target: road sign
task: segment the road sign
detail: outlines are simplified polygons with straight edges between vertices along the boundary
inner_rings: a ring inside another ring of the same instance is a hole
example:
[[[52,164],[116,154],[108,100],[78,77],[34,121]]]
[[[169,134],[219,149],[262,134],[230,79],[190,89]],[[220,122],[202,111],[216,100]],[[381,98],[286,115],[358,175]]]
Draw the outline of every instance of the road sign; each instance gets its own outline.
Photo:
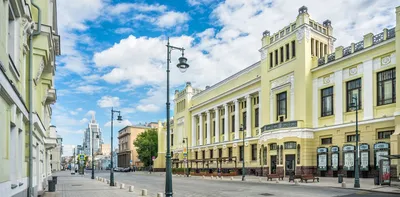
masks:
[[[154,161],[155,160],[155,156],[152,156],[152,160]]]
[[[84,160],[84,155],[82,154],[79,155],[80,159],[80,160]]]
[[[185,146],[183,149],[183,153],[186,154],[187,152],[187,150]]]
[[[184,153],[183,156],[186,157],[187,157],[187,153]]]

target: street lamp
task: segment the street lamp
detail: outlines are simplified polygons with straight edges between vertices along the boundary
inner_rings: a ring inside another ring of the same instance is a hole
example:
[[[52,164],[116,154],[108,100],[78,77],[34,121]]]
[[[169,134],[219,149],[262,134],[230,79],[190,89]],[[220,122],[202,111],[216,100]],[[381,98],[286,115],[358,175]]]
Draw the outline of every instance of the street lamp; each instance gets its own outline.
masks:
[[[186,136],[184,139],[183,137],[183,142],[184,144],[186,140],[186,155],[187,153],[186,158],[187,158],[186,161],[187,175],[188,178],[189,176],[189,172],[190,174],[189,170],[188,166],[189,167],[188,161],[189,157],[188,144],[188,139]]]
[[[178,50],[182,52],[182,57],[179,58],[179,62],[177,66],[181,72],[185,72],[186,70],[189,66],[186,62],[187,62],[187,58],[184,57],[184,48],[181,48],[170,45],[169,41],[169,37],[168,40],[166,47],[167,47],[167,71],[166,69],[167,75],[167,98],[166,109],[167,133],[167,142],[166,163],[166,176],[165,193],[166,197],[173,197],[172,180],[171,158],[170,145],[170,114],[169,83],[169,75],[170,71],[169,69],[169,65],[171,61],[171,54],[172,50]]]
[[[120,111],[115,110],[114,111],[112,107],[111,112],[111,161],[110,178],[110,186],[115,186],[114,184],[114,180],[113,163],[113,125],[114,113],[118,113],[117,119],[120,123],[122,120],[122,116],[120,115]]]
[[[358,125],[358,112],[359,104],[358,97],[353,97],[353,103],[350,104],[352,105],[350,106],[355,107],[356,111],[356,153],[355,170],[355,177],[354,188],[360,188],[359,173],[359,152],[358,154],[359,148],[359,142]]]
[[[92,148],[91,146],[92,150],[92,174],[91,179],[94,179],[94,149],[93,146],[94,148],[93,138],[94,140],[93,133],[92,131]],[[96,138],[99,138],[99,135],[96,135]]]
[[[243,127],[243,123],[240,128],[240,131],[243,132],[243,143],[242,158],[243,156],[242,161],[242,181],[245,181],[245,158],[244,154],[245,150],[244,152],[245,148],[245,137],[244,132],[245,134]]]

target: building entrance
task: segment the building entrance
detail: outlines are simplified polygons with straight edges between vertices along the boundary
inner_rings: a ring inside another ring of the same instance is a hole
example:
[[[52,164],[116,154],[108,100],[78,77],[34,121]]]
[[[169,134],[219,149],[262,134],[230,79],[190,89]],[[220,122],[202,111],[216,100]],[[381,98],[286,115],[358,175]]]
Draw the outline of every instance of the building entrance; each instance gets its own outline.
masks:
[[[290,173],[295,171],[295,155],[285,155],[286,162],[285,163],[285,175],[290,175]]]

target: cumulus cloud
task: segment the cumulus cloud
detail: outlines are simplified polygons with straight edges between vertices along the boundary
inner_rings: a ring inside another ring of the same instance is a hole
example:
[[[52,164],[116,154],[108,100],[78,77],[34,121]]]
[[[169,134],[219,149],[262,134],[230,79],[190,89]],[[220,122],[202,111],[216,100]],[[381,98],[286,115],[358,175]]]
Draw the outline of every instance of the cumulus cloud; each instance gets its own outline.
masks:
[[[76,88],[76,92],[78,93],[82,93],[91,94],[95,93],[103,89],[104,89],[104,87],[92,85],[82,85],[84,86],[80,86]]]
[[[90,117],[94,117],[96,114],[97,113],[93,110],[89,110],[85,115],[85,116]]]
[[[131,28],[117,28],[114,32],[118,34],[127,34],[132,33],[135,31]]]
[[[133,3],[120,3],[109,7],[109,10],[110,14],[115,15],[117,15],[127,13],[133,10],[139,11],[142,12],[162,12],[166,10],[167,8],[165,5],[155,4],[134,3]]]
[[[159,110],[160,109],[157,105],[153,104],[141,104],[137,106],[137,110],[144,112],[155,112]]]
[[[113,125],[116,127],[123,127],[128,126],[133,124],[129,121],[130,120],[124,119],[120,122],[115,120],[113,121]],[[111,125],[111,121],[109,121],[103,126],[108,127],[112,126]]]
[[[182,24],[188,21],[189,19],[189,15],[186,13],[177,12],[173,11],[170,11],[165,13],[158,18],[156,22],[157,26],[163,28],[169,28],[177,25]]]
[[[120,105],[120,101],[119,97],[105,96],[104,96],[99,100],[97,101],[97,105],[102,108],[113,107],[119,107]]]

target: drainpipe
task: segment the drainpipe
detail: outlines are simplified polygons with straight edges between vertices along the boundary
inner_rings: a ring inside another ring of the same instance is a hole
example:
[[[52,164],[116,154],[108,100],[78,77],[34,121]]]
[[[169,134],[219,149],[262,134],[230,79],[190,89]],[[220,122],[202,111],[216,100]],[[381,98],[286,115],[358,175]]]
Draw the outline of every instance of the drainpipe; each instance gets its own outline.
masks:
[[[33,195],[33,157],[32,159],[33,151],[33,136],[33,84],[33,62],[32,64],[33,58],[33,38],[41,33],[41,9],[35,4],[34,0],[32,0],[31,3],[38,11],[38,26],[37,31],[33,30],[34,31],[30,34],[29,43],[29,180],[28,197],[32,197]]]

